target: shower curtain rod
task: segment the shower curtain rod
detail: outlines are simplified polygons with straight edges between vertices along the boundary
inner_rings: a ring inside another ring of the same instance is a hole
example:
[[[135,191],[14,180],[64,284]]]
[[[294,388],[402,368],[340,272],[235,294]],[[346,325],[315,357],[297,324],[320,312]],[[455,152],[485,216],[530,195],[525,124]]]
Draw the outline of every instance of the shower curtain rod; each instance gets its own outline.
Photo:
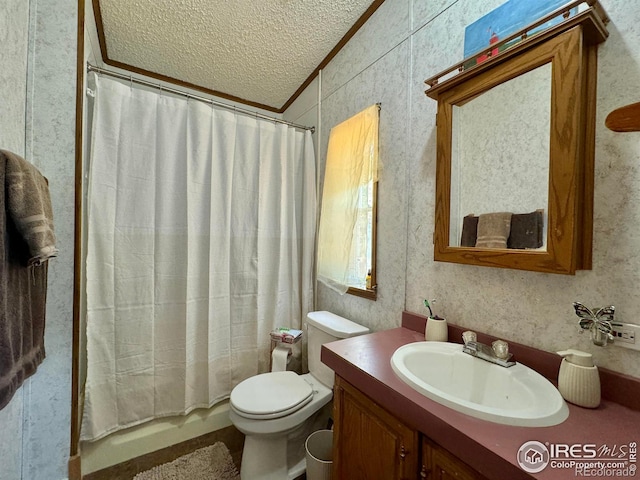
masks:
[[[244,114],[271,121],[288,125],[292,127],[311,131],[311,133],[315,133],[315,127],[310,127],[293,123],[288,121],[266,115],[260,113],[219,102],[209,98],[184,92],[173,88],[164,86],[159,83],[155,83],[140,79],[132,76],[101,68],[87,63],[87,72],[91,71],[124,80],[134,83],[158,89],[174,94],[182,96],[227,109]]]

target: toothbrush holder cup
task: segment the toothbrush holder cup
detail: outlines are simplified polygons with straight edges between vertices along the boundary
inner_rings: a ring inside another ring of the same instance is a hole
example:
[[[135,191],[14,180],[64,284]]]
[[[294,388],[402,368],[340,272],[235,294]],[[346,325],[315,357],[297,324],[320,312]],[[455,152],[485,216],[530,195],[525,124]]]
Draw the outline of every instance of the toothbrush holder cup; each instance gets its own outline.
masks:
[[[428,316],[425,331],[425,341],[437,341],[446,342],[448,339],[448,325],[446,319],[437,316]]]

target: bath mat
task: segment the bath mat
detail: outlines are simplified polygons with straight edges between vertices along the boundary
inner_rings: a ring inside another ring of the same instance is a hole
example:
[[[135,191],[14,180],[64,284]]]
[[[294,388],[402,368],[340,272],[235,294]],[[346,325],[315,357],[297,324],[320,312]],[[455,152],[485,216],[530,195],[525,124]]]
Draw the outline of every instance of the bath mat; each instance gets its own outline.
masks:
[[[160,465],[136,475],[133,480],[239,480],[239,474],[233,462],[229,450],[223,442],[218,442],[213,445],[204,447],[182,456],[171,462]]]

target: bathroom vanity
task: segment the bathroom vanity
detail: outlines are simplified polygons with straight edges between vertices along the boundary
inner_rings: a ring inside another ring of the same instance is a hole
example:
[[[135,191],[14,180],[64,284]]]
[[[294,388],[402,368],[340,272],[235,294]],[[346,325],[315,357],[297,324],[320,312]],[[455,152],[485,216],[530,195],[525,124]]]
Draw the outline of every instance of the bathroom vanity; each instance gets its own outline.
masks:
[[[334,404],[335,434],[338,441],[334,450],[334,478],[365,479],[383,478],[388,479],[399,479],[428,478],[439,479],[454,478],[462,480],[481,480],[486,478],[423,434],[406,424],[341,377],[336,377]]]
[[[424,318],[406,311],[403,315],[403,327],[327,344],[322,347],[322,361],[336,372],[334,398],[334,478],[364,479],[373,478],[397,479],[446,478],[494,480],[513,479],[565,479],[574,477],[574,471],[549,466],[539,473],[529,474],[520,467],[517,460],[518,451],[523,444],[534,440],[545,444],[580,445],[587,443],[611,447],[638,442],[640,422],[640,384],[637,380],[610,372],[603,372],[603,401],[598,409],[586,409],[569,404],[569,418],[559,425],[550,427],[517,427],[489,422],[453,410],[430,399],[414,390],[397,377],[390,364],[391,356],[400,346],[424,340]],[[560,356],[511,343],[516,359],[534,369],[552,381],[556,381]],[[457,338],[461,330],[452,325],[449,338]]]

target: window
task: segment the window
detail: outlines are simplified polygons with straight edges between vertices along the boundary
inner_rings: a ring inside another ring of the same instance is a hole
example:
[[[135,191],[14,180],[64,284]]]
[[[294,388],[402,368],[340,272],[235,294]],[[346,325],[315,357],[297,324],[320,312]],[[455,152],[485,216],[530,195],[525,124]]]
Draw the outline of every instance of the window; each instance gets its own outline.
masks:
[[[318,280],[341,294],[346,292],[375,299],[376,274],[375,263],[376,215],[379,105],[374,105],[332,128],[329,139],[320,220],[318,247]]]
[[[363,296],[370,297],[369,292],[375,292],[375,263],[374,259],[375,243],[375,212],[377,188],[377,182],[371,181],[359,188],[356,212],[356,219],[350,256],[349,257],[347,281],[348,288],[347,293]]]

